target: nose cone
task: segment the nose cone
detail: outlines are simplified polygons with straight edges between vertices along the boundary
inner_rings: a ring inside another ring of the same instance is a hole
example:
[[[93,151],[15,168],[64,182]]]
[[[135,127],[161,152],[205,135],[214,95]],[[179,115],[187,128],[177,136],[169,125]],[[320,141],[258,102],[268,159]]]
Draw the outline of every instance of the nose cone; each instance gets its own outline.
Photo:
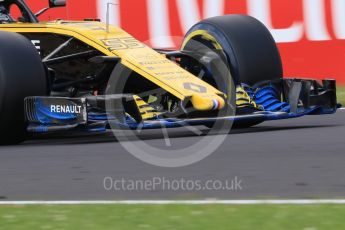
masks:
[[[225,104],[225,100],[221,97],[217,95],[211,95],[213,96],[208,95],[198,94],[194,94],[191,99],[191,102],[194,108],[199,111],[203,111],[220,110],[224,108]]]

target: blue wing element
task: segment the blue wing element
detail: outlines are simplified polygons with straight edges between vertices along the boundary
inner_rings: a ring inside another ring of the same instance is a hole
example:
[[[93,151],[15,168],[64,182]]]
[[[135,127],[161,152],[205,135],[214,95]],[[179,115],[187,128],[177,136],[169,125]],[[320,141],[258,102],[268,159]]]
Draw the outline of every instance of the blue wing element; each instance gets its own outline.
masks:
[[[77,119],[78,115],[75,113],[66,113],[60,112],[62,113],[52,112],[50,106],[50,105],[45,104],[43,100],[39,98],[37,98],[35,104],[36,102],[36,118],[39,123],[44,124],[55,124],[56,122],[57,121],[62,122],[60,121],[66,122],[70,121],[74,121]]]

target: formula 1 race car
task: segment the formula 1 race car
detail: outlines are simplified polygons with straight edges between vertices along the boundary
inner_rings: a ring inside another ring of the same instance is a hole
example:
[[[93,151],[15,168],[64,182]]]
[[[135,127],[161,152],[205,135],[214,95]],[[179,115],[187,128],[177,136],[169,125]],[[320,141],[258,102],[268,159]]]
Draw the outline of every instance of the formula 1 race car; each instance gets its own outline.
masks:
[[[321,81],[290,78],[283,78],[282,62],[274,40],[269,31],[261,22],[249,16],[239,15],[227,15],[206,19],[193,26],[185,36],[180,50],[169,50],[153,49],[140,42],[121,29],[95,19],[87,19],[83,21],[72,21],[58,20],[50,22],[39,22],[37,16],[50,8],[65,6],[66,0],[49,0],[49,7],[34,15],[23,0],[0,0],[0,144],[14,144],[23,141],[28,133],[70,132],[74,131],[101,132],[109,128],[130,129],[149,129],[190,125],[203,125],[212,128],[217,126],[230,129],[232,124],[237,127],[249,127],[264,121],[299,117],[304,115],[327,114],[335,113],[337,109],[336,94],[336,84],[334,80],[325,80]],[[19,16],[15,18],[13,11],[19,12]]]

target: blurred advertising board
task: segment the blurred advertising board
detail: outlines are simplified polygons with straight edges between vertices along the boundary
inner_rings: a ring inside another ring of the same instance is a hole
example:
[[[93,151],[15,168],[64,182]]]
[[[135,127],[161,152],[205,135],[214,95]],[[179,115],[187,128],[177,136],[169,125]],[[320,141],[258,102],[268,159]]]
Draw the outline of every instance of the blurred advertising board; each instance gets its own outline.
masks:
[[[110,24],[119,25],[139,40],[144,41],[154,47],[179,48],[180,39],[193,24],[204,18],[225,14],[248,14],[261,20],[271,31],[279,47],[283,60],[285,76],[294,77],[335,78],[341,83],[345,84],[345,0],[68,0],[67,8],[53,9],[40,17],[41,20],[52,20],[58,18],[77,20],[88,18],[98,18],[105,22],[108,2],[116,3],[109,6]],[[48,1],[26,0],[35,12],[46,6]]]

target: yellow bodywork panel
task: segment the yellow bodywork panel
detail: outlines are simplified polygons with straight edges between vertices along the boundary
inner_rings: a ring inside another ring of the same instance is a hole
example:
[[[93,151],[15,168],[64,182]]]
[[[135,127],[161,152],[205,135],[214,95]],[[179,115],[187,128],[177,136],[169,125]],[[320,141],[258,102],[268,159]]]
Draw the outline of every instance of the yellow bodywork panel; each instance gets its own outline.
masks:
[[[137,40],[120,28],[109,26],[108,32],[105,24],[98,22],[85,22],[59,21],[34,24],[24,23],[4,24],[0,26],[0,30],[24,33],[53,33],[71,36],[93,47],[108,56],[117,56],[121,58],[121,63],[170,93],[181,100],[190,100],[196,110],[205,111],[215,109],[222,109],[225,105],[224,99],[226,95],[182,68],[175,63],[167,59],[162,55]]]
[[[156,118],[160,115],[161,115],[161,113],[157,111],[151,106],[143,100],[143,99],[136,95],[134,95],[133,98],[134,99],[139,112],[143,120],[147,120],[151,119]]]

